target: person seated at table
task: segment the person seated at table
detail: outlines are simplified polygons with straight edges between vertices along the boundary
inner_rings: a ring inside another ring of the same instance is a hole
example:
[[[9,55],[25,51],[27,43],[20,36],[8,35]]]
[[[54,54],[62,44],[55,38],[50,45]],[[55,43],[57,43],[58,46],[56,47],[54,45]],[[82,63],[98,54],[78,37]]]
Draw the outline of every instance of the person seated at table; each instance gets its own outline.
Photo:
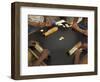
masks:
[[[83,44],[82,45],[78,50],[77,48],[77,51],[73,54],[75,55],[74,64],[87,64],[88,62],[87,47],[87,44],[85,43]]]
[[[75,30],[83,34],[84,35],[88,36],[88,29],[87,26],[88,28],[87,24],[88,20],[87,22],[87,18],[82,18],[82,22],[81,20],[79,23],[77,23],[79,18],[77,16],[75,19],[74,17],[73,23],[71,27]]]
[[[75,54],[75,58],[74,63],[77,64],[78,63],[83,64],[87,64],[87,47],[88,49],[87,45],[89,45],[87,43],[88,39],[87,41],[88,32],[87,19],[88,18],[82,18],[82,19],[79,23],[78,20],[79,18],[76,17],[76,19],[75,17],[72,25],[72,28],[80,33],[81,33],[80,36],[80,41],[82,42],[82,46],[73,54]],[[83,56],[82,54],[80,49],[83,49]],[[81,56],[82,56],[82,57],[81,58]]]
[[[38,30],[40,27],[44,27],[47,26],[47,27],[51,26],[50,22],[45,22],[45,17],[43,16],[38,16],[32,15],[28,15],[28,32],[29,34],[34,32]]]
[[[35,61],[33,65],[37,66],[42,64],[40,63],[42,62],[46,59],[48,58],[48,52],[49,54],[48,49],[44,49],[42,53],[41,54],[41,55],[38,60]],[[41,65],[47,65],[45,63]]]
[[[39,27],[47,26],[51,26],[50,22],[46,22],[45,20],[45,16],[39,16],[29,15],[28,18],[28,25]]]
[[[29,52],[28,53],[28,65],[31,66],[37,66],[44,65],[42,66],[48,65],[43,61],[46,60],[48,57],[48,49],[44,49],[40,56],[36,56],[39,58],[37,60],[37,58],[33,56],[34,55]]]
[[[28,24],[29,28],[28,31],[29,33],[35,31],[39,29],[38,27],[50,27],[54,25],[57,20],[59,20],[59,17],[55,16],[41,16],[29,15],[28,18]]]

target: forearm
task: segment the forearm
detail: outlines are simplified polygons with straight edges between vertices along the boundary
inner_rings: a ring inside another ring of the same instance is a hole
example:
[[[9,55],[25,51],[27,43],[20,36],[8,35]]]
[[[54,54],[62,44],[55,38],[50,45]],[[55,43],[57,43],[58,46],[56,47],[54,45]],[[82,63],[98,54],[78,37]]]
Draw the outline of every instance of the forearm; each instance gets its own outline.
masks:
[[[48,58],[48,50],[46,49],[44,49],[42,53],[41,54],[41,55],[38,59],[38,60],[34,62],[34,65],[42,65],[40,64],[45,65],[47,65],[42,61]]]
[[[74,60],[74,64],[79,64],[80,60],[80,53],[78,49],[74,54],[75,56]]]
[[[50,26],[52,25],[48,22],[28,22],[28,25],[40,27],[49,26]]]
[[[74,28],[75,30],[87,36],[88,36],[87,30],[84,30],[80,28],[79,27],[78,25],[77,28]]]
[[[44,62],[40,59],[39,59],[35,61],[34,64],[36,66],[38,66],[42,64]]]
[[[79,28],[79,29],[76,30],[83,34],[87,36],[87,30],[84,30]]]

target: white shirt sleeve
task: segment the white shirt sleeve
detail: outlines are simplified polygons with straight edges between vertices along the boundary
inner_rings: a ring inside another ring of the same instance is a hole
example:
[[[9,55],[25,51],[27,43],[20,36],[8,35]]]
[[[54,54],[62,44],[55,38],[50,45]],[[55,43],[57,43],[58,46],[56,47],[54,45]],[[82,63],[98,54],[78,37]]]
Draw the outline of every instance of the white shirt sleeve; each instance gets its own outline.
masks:
[[[42,16],[37,16],[29,15],[28,18],[29,21],[32,22],[43,22],[44,21],[44,17]]]

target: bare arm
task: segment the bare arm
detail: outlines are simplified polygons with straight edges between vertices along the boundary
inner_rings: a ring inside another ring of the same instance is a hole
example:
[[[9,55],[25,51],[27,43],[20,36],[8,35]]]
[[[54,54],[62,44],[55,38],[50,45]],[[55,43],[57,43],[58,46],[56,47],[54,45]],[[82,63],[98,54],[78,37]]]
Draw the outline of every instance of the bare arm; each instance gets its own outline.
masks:
[[[80,48],[84,49],[87,48],[87,43],[86,43],[82,44],[82,46],[74,53],[75,57],[74,62],[76,64],[86,64],[87,62],[87,55],[85,55],[80,61],[80,55],[81,53]]]
[[[79,64],[80,62],[80,50],[79,49],[73,54],[75,55],[74,64]]]
[[[79,27],[77,23],[74,23],[72,26],[73,29],[87,36],[88,36],[88,31],[86,30],[84,30],[80,28]]]
[[[30,22],[29,20],[28,25],[40,27],[47,26],[51,26],[50,22]]]
[[[39,66],[37,65],[41,65],[41,63],[42,63],[44,59],[48,58],[48,49],[44,49],[44,50],[41,54],[41,55],[38,60],[37,59],[34,63],[34,65]]]

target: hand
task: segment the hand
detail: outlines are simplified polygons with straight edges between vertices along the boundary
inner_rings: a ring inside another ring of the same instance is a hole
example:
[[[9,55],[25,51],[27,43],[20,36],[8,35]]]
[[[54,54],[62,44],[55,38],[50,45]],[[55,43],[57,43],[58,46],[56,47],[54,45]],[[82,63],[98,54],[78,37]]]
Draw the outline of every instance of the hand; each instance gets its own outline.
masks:
[[[48,58],[48,53],[49,53],[48,49],[44,49],[43,52],[42,52],[40,57],[38,58],[42,61],[47,58]]]
[[[49,22],[46,22],[45,26],[49,27],[53,25]]]
[[[88,36],[88,31],[86,30],[84,30],[83,34],[87,36]]]
[[[80,53],[81,53],[79,49],[74,53],[75,57],[74,62],[75,64],[79,64],[80,62]]]
[[[37,59],[34,63],[34,65],[38,66],[42,64],[40,63],[43,63],[43,60],[47,58],[48,57],[48,53],[49,53],[48,49],[44,49],[41,55],[38,60]]]
[[[74,56],[80,56],[80,52],[81,53],[79,49],[77,50],[76,50],[74,54],[76,55]]]
[[[71,27],[74,29],[79,29],[79,27],[77,23],[73,23]]]
[[[88,36],[88,31],[86,30],[81,29],[78,25],[77,23],[73,23],[72,26],[72,28],[81,33],[87,36]]]

